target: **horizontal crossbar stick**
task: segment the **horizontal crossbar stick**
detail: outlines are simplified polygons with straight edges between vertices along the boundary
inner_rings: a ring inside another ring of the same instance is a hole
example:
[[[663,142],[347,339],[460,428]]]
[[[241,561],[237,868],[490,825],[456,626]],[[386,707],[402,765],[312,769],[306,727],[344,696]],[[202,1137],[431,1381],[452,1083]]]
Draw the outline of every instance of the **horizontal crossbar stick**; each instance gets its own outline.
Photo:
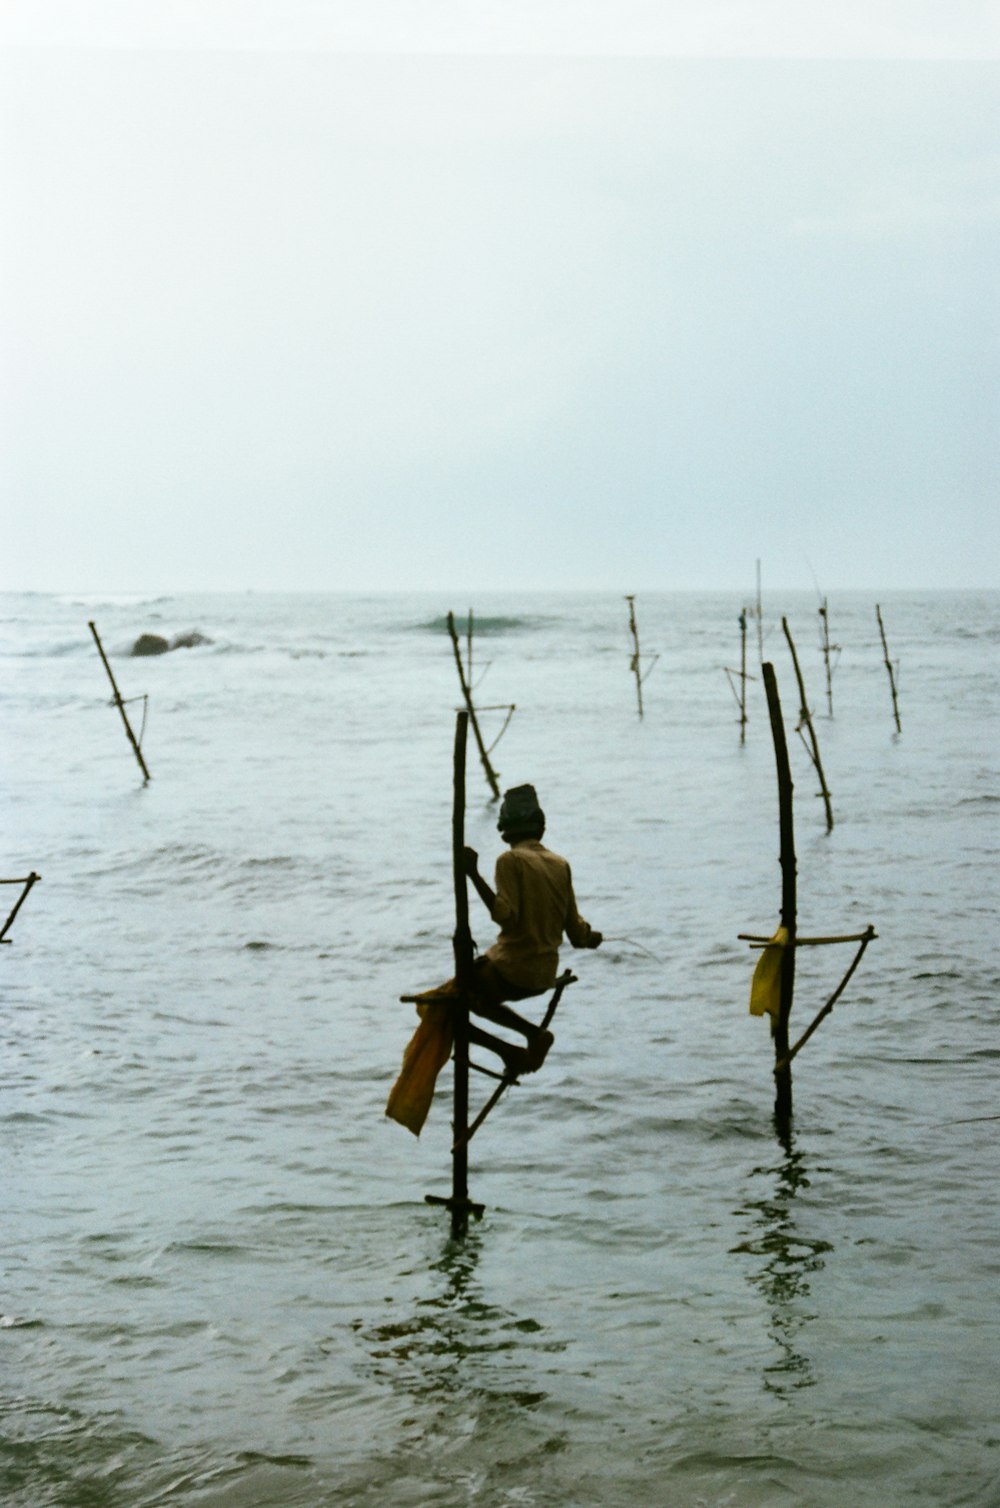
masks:
[[[878,935],[870,926],[864,933],[834,936],[809,937],[797,936],[792,943],[793,946],[813,946],[852,942],[870,941],[876,939]],[[766,946],[772,943],[775,939],[749,934],[738,934],[738,940],[746,940],[754,947],[758,948]]]
[[[23,887],[21,893],[7,917],[0,931],[0,943],[11,944],[6,935],[10,929],[20,909],[34,885],[42,877],[33,871],[22,880],[5,881],[5,883],[20,883]]]

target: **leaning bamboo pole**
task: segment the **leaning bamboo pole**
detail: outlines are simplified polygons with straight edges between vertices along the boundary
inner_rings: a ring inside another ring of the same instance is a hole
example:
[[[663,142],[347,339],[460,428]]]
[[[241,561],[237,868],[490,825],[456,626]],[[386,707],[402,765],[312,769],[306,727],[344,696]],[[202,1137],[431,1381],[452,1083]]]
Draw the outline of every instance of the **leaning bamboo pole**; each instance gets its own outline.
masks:
[[[144,776],[144,783],[148,783],[151,777],[140,748],[140,743],[136,738],[125,710],[125,706],[99,636],[94,622],[89,620],[88,624],[111,684],[113,692],[113,701],[120,713],[128,739]]]
[[[462,659],[461,649],[455,625],[454,614],[449,610],[447,617],[447,625],[454,653],[462,692],[469,720],[472,726],[484,772],[491,790],[493,800],[500,800],[500,791],[498,779],[489,759],[489,754],[484,744],[472,698],[471,688]]]
[[[876,603],[876,612],[883,651],[884,661],[889,679],[893,712],[897,733],[901,733],[901,724],[898,707],[897,693],[893,666],[890,660],[880,606]]]
[[[791,654],[800,696],[800,710],[797,730],[802,738],[818,775],[826,816],[827,832],[831,831],[834,825],[831,800],[820,756],[818,741],[808,705],[803,679],[794,643],[788,626],[787,619],[782,617],[782,626]],[[803,732],[804,727],[809,736],[807,741]]]

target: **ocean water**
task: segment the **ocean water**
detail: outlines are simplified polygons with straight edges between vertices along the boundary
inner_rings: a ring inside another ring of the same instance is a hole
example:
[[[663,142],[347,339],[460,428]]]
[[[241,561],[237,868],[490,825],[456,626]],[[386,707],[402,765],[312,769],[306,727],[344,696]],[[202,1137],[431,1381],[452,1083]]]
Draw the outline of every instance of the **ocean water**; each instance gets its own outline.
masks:
[[[41,875],[0,950],[0,1124],[5,1215],[0,1272],[0,1499],[7,1508],[342,1505],[991,1505],[1000,1502],[997,889],[1000,593],[880,594],[903,731],[896,734],[872,593],[832,595],[830,633],[840,649],[828,716],[815,593],[764,596],[764,656],[775,664],[788,729],[794,783],[801,933],[879,932],[837,1007],[795,1061],[792,1132],[775,1128],[769,1028],[746,1009],[754,956],[736,934],[772,932],[781,905],[774,756],[760,679],[751,682],[745,746],[723,666],[739,664],[737,594],[641,594],[635,603],[648,672],[639,719],[621,594],[477,597],[473,671],[487,739],[516,711],[492,757],[504,786],[534,781],[548,816],[547,843],[571,859],[580,910],[608,939],[598,952],[563,953],[579,975],[555,1018],[556,1043],[542,1072],[511,1091],[471,1143],[469,1191],[487,1210],[459,1239],[425,1194],[450,1192],[450,1071],[418,1141],[382,1113],[415,1017],[397,998],[452,972],[451,780],[458,684],[443,615],[471,604],[422,596],[0,597],[1,876]],[[839,981],[851,948],[800,950],[792,1028],[802,1030]],[[827,834],[816,779],[794,730],[799,703],[781,616],[794,632],[836,819]],[[148,694],[144,787],[87,626],[95,620],[125,698]],[[500,846],[490,791],[469,745],[467,835],[488,874]],[[146,659],[127,654],[137,635],[196,632],[211,642]],[[484,947],[494,931],[473,895],[473,934]]]

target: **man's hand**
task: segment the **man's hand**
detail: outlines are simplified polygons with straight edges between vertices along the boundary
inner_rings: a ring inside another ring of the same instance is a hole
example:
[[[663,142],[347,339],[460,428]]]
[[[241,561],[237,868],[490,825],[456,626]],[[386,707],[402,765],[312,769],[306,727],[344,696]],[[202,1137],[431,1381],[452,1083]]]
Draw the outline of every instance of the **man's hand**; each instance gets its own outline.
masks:
[[[467,875],[471,877],[475,876],[478,871],[478,852],[471,847],[465,846],[463,852],[464,868]]]

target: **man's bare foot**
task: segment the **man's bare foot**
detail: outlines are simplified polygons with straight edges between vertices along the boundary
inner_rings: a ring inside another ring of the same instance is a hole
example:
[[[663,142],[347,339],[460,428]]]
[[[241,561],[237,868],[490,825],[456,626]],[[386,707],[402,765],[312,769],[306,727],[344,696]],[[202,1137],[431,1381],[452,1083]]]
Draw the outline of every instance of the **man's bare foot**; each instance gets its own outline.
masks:
[[[536,1071],[541,1067],[554,1040],[554,1036],[549,1030],[541,1030],[530,1040],[525,1052],[525,1063],[522,1071],[528,1073]]]

